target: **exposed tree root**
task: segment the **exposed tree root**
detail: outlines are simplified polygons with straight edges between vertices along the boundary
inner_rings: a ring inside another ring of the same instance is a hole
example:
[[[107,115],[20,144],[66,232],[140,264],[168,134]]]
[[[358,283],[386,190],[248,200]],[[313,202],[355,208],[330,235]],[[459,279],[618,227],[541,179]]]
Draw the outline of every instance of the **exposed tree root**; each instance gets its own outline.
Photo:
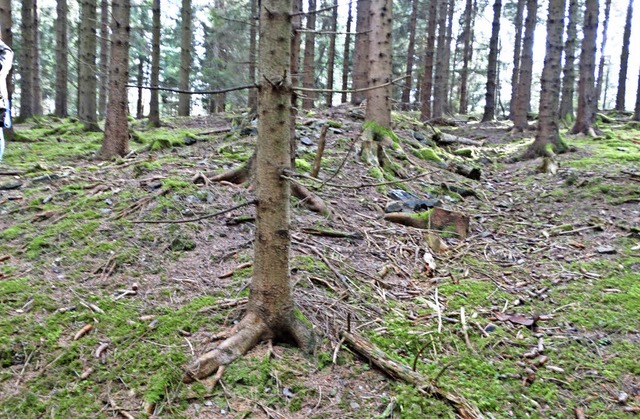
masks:
[[[224,181],[229,182],[235,184],[242,184],[247,182],[255,172],[255,164],[256,156],[255,151],[250,158],[246,162],[240,166],[236,168],[215,176],[210,177],[209,180],[213,182],[220,182]]]
[[[298,183],[291,182],[291,193],[297,198],[298,198],[305,207],[310,210],[321,214],[325,216],[331,215],[331,211],[324,201],[315,194],[310,191],[304,186]]]

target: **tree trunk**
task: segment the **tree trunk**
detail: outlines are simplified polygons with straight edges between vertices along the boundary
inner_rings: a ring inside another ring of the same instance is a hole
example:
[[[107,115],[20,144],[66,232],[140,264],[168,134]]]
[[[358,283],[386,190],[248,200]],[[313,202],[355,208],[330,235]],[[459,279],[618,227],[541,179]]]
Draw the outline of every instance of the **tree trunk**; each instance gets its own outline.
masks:
[[[160,38],[161,34],[160,5],[160,0],[153,0],[152,7],[152,40],[151,65],[150,84],[152,88],[150,94],[149,124],[153,127],[160,127],[159,99],[159,92],[157,89],[159,86],[160,60]]]
[[[357,0],[356,34],[355,43],[353,82],[353,90],[365,89],[368,85],[369,75],[368,69],[369,65],[370,10],[371,0]],[[351,94],[351,103],[355,105],[361,104],[366,98],[366,92],[359,92],[357,91]]]
[[[585,0],[586,8],[584,17],[583,32],[584,33],[581,50],[579,71],[578,94],[578,104],[576,120],[571,130],[572,134],[582,133],[588,135],[594,135],[592,125],[596,107],[595,98],[594,76],[596,47],[596,40],[598,21],[598,0]]]
[[[444,93],[443,109],[446,114],[451,112],[450,100],[451,96],[449,88],[449,83],[451,68],[456,68],[454,56],[454,61],[452,66],[451,61],[451,45],[453,37],[452,35],[454,11],[455,7],[455,0],[450,0],[448,6],[447,29],[445,37],[444,60],[443,58],[444,63],[443,70],[444,68],[443,80],[444,84],[443,89]]]
[[[361,155],[362,159],[371,164],[383,165],[383,146],[384,140],[380,128],[389,129],[391,125],[391,86],[387,84],[391,81],[392,69],[392,61],[391,57],[392,47],[391,41],[392,37],[391,31],[392,13],[392,0],[371,0],[370,14],[369,73],[369,86],[387,85],[367,91],[367,104],[362,136],[363,140]]]
[[[68,117],[68,78],[67,74],[68,70],[68,38],[67,29],[68,9],[67,0],[57,0],[56,11],[56,19],[55,23],[56,31],[56,48],[55,52],[56,60],[55,102],[54,114],[58,117],[63,118]]]
[[[137,75],[136,82],[138,87],[137,90],[136,115],[136,119],[143,119],[143,103],[142,90],[143,92],[142,86],[144,82],[144,58],[141,54],[138,58],[138,62]]]
[[[551,156],[547,145],[551,144],[554,152],[559,153],[565,151],[565,147],[559,135],[558,118],[557,112],[560,92],[561,62],[563,43],[565,0],[550,0],[549,5],[547,24],[547,33],[546,52],[541,82],[538,128],[534,142],[525,153],[525,157]]]
[[[191,0],[182,0],[181,13],[181,36],[180,59],[179,80],[178,82],[180,90],[186,91],[190,90],[190,77],[192,61],[192,41],[193,37],[192,28],[192,7]],[[178,103],[178,116],[190,116],[190,95],[186,93],[180,93]]]
[[[34,42],[33,47],[33,82],[32,86],[33,90],[33,114],[39,116],[43,116],[43,102],[41,72],[40,45],[39,22],[37,0],[33,0],[33,38]]]
[[[640,72],[638,80],[636,98],[635,107],[633,119],[636,121],[640,121]]]
[[[559,110],[559,115],[561,119],[574,119],[574,106],[575,74],[575,64],[577,40],[577,26],[579,7],[578,0],[569,0],[569,20],[567,26],[567,37],[565,45],[565,59],[563,71],[562,90],[561,100]]]
[[[348,7],[348,12],[346,26],[346,32],[344,44],[344,49],[342,71],[342,88],[343,92],[341,95],[341,103],[347,103],[347,94],[348,84],[350,69],[350,52],[351,38],[352,12],[352,4],[353,3],[349,2]]]
[[[602,85],[604,76],[605,58],[605,53],[604,55],[607,40],[608,24],[610,14],[611,4],[611,0],[606,0],[605,5],[605,13],[604,17],[603,26],[602,39],[600,49],[600,58],[598,68],[596,83],[596,109],[600,108],[599,107],[600,99],[602,95]]]
[[[34,112],[33,79],[33,71],[35,40],[35,36],[33,24],[33,20],[34,0],[22,0],[21,17],[22,45],[20,52],[20,103],[20,119],[24,120],[33,116]]]
[[[439,0],[438,13],[438,32],[436,58],[435,72],[434,77],[433,101],[432,118],[439,118],[443,116],[445,111],[446,98],[447,94],[447,88],[446,67],[448,67],[447,52],[446,50],[447,46],[446,38],[447,30],[447,21],[449,4],[449,0]]]
[[[415,42],[417,19],[419,0],[411,0],[412,5],[412,9],[409,23],[408,34],[408,43],[407,58],[405,72],[406,78],[402,93],[402,98],[401,100],[403,109],[406,110],[410,109],[411,96],[411,92],[413,81],[413,71],[415,51]]]
[[[308,9],[306,26],[305,41],[303,64],[303,87],[308,88],[315,88],[315,65],[314,61],[315,57],[315,39],[316,17],[316,0],[308,0],[309,9]],[[311,92],[305,92],[302,102],[302,108],[308,110],[313,108],[314,104],[315,93]]]
[[[472,0],[467,0],[466,3],[464,13],[463,48],[463,63],[460,75],[460,87],[459,94],[460,98],[459,109],[459,114],[467,114],[468,110],[468,88],[469,64],[472,58],[473,48],[472,26],[472,22],[475,12]]]
[[[79,34],[79,41],[78,53],[79,57],[78,68],[78,118],[84,125],[85,130],[90,131],[100,131],[97,121],[97,107],[96,98],[97,94],[96,43],[96,29],[97,23],[96,0],[81,0]]]
[[[527,117],[530,104],[532,76],[533,56],[534,35],[537,18],[537,1],[533,0],[527,0],[527,15],[525,21],[525,34],[522,47],[522,53],[520,61],[520,72],[518,78],[518,86],[516,90],[515,106],[513,114],[514,129],[517,131],[522,131],[528,128],[528,124]]]
[[[98,114],[100,118],[104,118],[106,113],[107,97],[107,92],[109,83],[108,79],[109,67],[109,0],[101,0],[100,40],[99,45],[99,75],[100,73],[98,92]]]
[[[290,55],[291,51],[291,0],[263,0],[261,7],[259,62],[260,73],[258,138],[257,155],[257,183],[256,236],[254,251],[254,268],[246,314],[235,328],[235,334],[223,342],[214,350],[202,356],[187,369],[186,381],[204,377],[241,356],[262,339],[293,339],[300,347],[310,352],[315,346],[315,335],[297,317],[292,295],[289,264],[290,244],[290,187],[288,182],[282,179],[282,171],[290,167],[291,103]]]
[[[129,135],[127,113],[127,93],[129,50],[130,22],[130,0],[112,0],[111,7],[112,18],[111,23],[112,43],[109,70],[109,93],[105,126],[105,134],[99,156],[104,159],[109,159],[115,156],[123,156],[127,153]]]
[[[628,67],[629,48],[630,40],[631,28],[633,9],[633,0],[629,0],[623,37],[623,42],[620,63],[620,69],[618,79],[618,86],[616,98],[616,104],[615,109],[619,111],[625,111],[626,83]]]
[[[513,117],[517,93],[517,88],[519,77],[522,42],[523,23],[524,17],[524,8],[527,0],[518,0],[517,2],[515,20],[514,19],[515,38],[513,66],[511,81],[511,92],[509,108],[509,117],[512,121]]]
[[[336,45],[336,35],[338,15],[338,0],[334,0],[331,21],[329,30],[330,32],[327,69],[327,89],[334,89],[334,73],[335,67]],[[326,95],[326,107],[332,107],[333,92],[328,92]]]
[[[258,0],[250,0],[251,6],[251,21],[250,32],[249,55],[249,64],[248,68],[249,74],[249,79],[252,84],[256,82],[257,45],[256,41],[257,33],[257,28],[259,24],[258,15]],[[248,96],[248,106],[251,112],[256,112],[258,104],[258,94],[257,89],[249,89]]]
[[[303,12],[302,0],[293,0],[292,32],[291,39],[291,64],[292,84],[294,87],[300,85],[301,77],[300,71],[301,57],[300,58],[302,39],[301,33],[302,25],[302,20],[301,16]],[[295,110],[297,107],[297,95],[294,90],[292,98],[292,105]],[[262,21],[260,21],[260,26],[262,26]]]
[[[500,19],[502,4],[501,0],[495,0],[493,8],[494,14],[492,25],[492,33],[489,46],[489,51],[487,77],[484,114],[483,115],[482,122],[486,122],[494,120],[495,116],[496,100],[497,66],[498,58],[498,46],[500,26]]]
[[[435,50],[436,31],[439,0],[430,0],[429,15],[427,26],[427,38],[424,63],[424,73],[421,90],[421,114],[420,118],[424,121],[430,119],[432,115],[432,106],[433,76],[433,66]]]

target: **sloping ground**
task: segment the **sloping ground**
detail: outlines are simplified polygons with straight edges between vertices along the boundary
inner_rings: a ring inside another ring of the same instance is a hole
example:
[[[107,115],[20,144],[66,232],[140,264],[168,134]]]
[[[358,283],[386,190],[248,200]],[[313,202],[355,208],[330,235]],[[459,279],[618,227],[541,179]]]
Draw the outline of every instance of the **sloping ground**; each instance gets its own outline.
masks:
[[[10,143],[0,173],[19,173],[0,176],[0,192],[0,417],[106,417],[153,414],[159,417],[362,417],[454,417],[456,411],[443,401],[421,395],[414,387],[389,379],[339,340],[339,332],[347,327],[365,336],[396,360],[413,367],[443,390],[458,393],[489,417],[631,417],[640,407],[640,182],[640,132],[619,124],[598,140],[568,138],[578,151],[561,156],[558,175],[536,174],[537,161],[505,165],[497,159],[516,151],[527,141],[508,139],[505,126],[470,124],[454,132],[460,136],[485,139],[488,145],[471,152],[485,156],[481,181],[469,181],[417,156],[434,157],[414,149],[415,139],[430,132],[405,113],[394,117],[403,149],[390,152],[406,181],[361,164],[352,145],[361,124],[351,108],[336,108],[331,114],[308,117],[301,122],[297,165],[303,173],[314,159],[320,120],[333,120],[320,177],[328,182],[315,192],[332,206],[331,219],[312,213],[294,199],[292,272],[298,304],[324,338],[316,357],[306,358],[288,344],[262,344],[226,369],[220,384],[210,393],[203,384],[182,385],[182,364],[216,344],[211,341],[241,317],[251,275],[252,209],[249,205],[216,217],[207,216],[252,200],[252,190],[229,184],[194,184],[193,178],[232,168],[249,157],[255,140],[251,127],[220,134],[198,134],[224,129],[242,118],[220,117],[170,121],[171,129],[148,131],[136,126],[137,153],[113,162],[92,161],[90,154],[99,147],[100,135],[83,135],[72,122],[39,121],[36,125],[20,127],[21,142]],[[449,250],[439,253],[429,248],[426,232],[382,220],[388,192],[399,188],[440,199],[445,207],[470,215],[470,236],[463,241],[441,232]],[[316,233],[328,230],[358,235],[334,238]],[[476,197],[450,192],[457,187],[474,190]],[[321,185],[306,178],[296,178],[309,186]],[[431,253],[435,259],[435,271],[426,261]]]

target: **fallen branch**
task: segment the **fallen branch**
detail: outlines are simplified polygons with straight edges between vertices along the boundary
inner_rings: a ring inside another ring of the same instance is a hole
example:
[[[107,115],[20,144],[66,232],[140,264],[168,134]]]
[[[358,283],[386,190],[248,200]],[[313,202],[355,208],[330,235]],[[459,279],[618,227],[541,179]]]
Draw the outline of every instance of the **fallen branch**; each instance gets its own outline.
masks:
[[[215,217],[232,211],[246,206],[252,205],[257,203],[257,200],[252,200],[247,202],[237,205],[233,207],[222,210],[215,213],[207,214],[202,216],[189,219],[171,220],[137,220],[131,221],[132,223],[147,224],[169,224],[186,223],[200,221],[206,219]]]
[[[319,173],[322,159],[326,142],[326,135],[328,130],[328,126],[326,124],[322,126],[316,154],[312,169],[310,173],[311,176],[317,178]]]
[[[139,85],[126,85],[130,88],[135,88],[160,91],[165,91],[174,93],[187,94],[198,94],[207,95],[220,94],[235,91],[249,89],[257,88],[258,86],[254,84],[244,85],[228,88],[218,90],[208,91],[195,91],[176,89],[170,88],[158,87]]]
[[[412,370],[409,366],[405,365],[391,359],[380,349],[364,338],[355,334],[343,330],[340,335],[354,350],[362,355],[379,368],[386,374],[393,378],[400,379],[415,386],[418,390],[422,394],[435,396],[450,403],[456,410],[459,416],[464,419],[471,419],[484,418],[481,412],[468,401],[461,396],[439,388],[431,381],[417,372]]]

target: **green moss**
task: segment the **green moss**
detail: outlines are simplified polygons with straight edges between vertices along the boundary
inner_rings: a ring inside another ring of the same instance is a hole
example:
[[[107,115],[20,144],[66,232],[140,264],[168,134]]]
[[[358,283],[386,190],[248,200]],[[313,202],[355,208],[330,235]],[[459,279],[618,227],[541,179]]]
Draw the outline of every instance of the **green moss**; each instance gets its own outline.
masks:
[[[444,162],[442,158],[432,149],[427,147],[425,147],[418,150],[414,149],[413,148],[412,152],[415,156],[423,160],[428,161],[432,161],[441,163]]]
[[[305,172],[310,172],[312,167],[311,165],[312,164],[307,161],[303,159],[295,159],[295,165],[297,170]]]
[[[368,170],[367,175],[375,179],[380,180],[384,180],[384,173],[382,169],[378,166],[373,166]]]
[[[366,121],[362,124],[362,131],[365,132],[369,131],[372,135],[374,141],[382,142],[389,141],[393,143],[398,143],[400,140],[396,134],[394,133],[392,129],[383,126],[374,121],[370,120]]]

